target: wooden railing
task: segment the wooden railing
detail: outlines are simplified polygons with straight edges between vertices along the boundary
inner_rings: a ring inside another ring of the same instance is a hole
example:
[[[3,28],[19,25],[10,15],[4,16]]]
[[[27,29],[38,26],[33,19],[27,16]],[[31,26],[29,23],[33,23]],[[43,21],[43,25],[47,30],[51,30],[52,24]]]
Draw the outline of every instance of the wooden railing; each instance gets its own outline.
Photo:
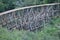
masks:
[[[49,22],[50,22],[51,18],[55,16],[59,16],[60,14],[60,3],[54,3],[52,4],[48,4],[38,5],[25,7],[15,9],[4,12],[0,13],[0,25],[3,27],[8,27],[6,28],[11,29],[15,28],[20,30],[21,29],[30,30],[34,30],[38,28],[44,27],[45,24]]]

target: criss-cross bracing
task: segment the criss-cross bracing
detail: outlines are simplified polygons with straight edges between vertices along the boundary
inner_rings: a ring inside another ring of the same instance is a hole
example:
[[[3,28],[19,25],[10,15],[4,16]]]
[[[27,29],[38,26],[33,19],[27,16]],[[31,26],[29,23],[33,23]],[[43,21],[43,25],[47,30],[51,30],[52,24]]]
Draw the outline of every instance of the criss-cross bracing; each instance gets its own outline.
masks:
[[[0,26],[4,27],[8,27],[6,28],[11,30],[12,29],[17,29],[22,30],[20,29],[29,30],[33,30],[44,27],[45,24],[50,22],[52,18],[56,16],[60,16],[60,3],[55,3],[51,4],[47,4],[39,5],[24,7],[15,9],[4,12],[0,13]]]

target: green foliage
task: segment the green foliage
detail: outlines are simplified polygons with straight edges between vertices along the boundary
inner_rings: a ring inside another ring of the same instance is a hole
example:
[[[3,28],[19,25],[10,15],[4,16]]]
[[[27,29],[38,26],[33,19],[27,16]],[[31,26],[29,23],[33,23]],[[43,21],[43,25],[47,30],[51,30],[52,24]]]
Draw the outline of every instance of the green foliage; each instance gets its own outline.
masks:
[[[56,1],[54,0],[44,0],[44,3],[54,3]]]
[[[4,11],[6,9],[4,9],[6,5],[1,2],[0,3],[0,12]]]
[[[60,2],[60,0],[0,0],[0,12],[1,12],[13,9],[19,7],[26,6],[37,5],[41,4],[50,3]]]
[[[34,5],[41,4],[42,0],[24,0],[24,5],[27,5],[25,6],[30,5]]]
[[[21,5],[20,6],[22,7],[23,6],[29,6],[33,5],[40,4],[41,1],[39,0],[18,0],[17,6]]]
[[[18,30],[15,30],[12,32],[7,30],[7,29],[4,28],[0,28],[0,40],[48,40],[49,39],[49,40],[60,40],[59,38],[60,33],[59,33],[60,31],[58,31],[58,29],[55,28],[52,28],[52,27],[47,27],[43,30],[41,32],[36,32],[34,33],[34,32],[29,32],[29,31],[18,31]],[[59,34],[58,33],[59,33]]]
[[[15,7],[14,1],[16,0],[12,1],[14,0],[0,0],[0,12],[7,11],[8,10],[16,8]]]
[[[33,32],[21,30],[20,31],[16,30],[11,31],[6,29],[7,28],[1,28],[0,26],[0,40],[60,40],[60,28],[58,28],[58,27],[54,25],[49,24],[46,26],[40,31]],[[57,24],[60,23],[59,19],[60,21],[60,18],[55,19],[57,18],[53,19],[52,22],[57,22],[53,24]]]

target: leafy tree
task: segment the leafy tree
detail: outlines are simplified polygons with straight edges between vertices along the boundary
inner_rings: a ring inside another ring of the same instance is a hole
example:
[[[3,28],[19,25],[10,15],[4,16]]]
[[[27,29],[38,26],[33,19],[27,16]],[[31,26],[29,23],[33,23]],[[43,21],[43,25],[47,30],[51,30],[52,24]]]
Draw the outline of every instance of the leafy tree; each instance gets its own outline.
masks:
[[[60,0],[43,0],[44,3],[56,3],[60,2]]]
[[[15,7],[14,1],[16,0],[0,0],[0,12],[7,11],[8,10],[16,8]]]

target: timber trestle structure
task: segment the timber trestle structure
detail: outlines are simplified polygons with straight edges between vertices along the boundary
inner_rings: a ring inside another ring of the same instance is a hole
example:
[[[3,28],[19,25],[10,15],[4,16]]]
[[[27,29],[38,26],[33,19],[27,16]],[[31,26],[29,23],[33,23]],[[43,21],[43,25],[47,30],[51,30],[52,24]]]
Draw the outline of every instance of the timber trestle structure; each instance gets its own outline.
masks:
[[[9,29],[14,29],[15,28],[21,30],[21,29],[28,30],[35,30],[35,29],[43,27],[45,24],[46,23],[48,23],[51,19],[51,17],[58,16],[60,16],[60,3],[51,3],[53,4],[48,4],[38,5],[25,7],[15,9],[4,12],[0,13],[0,26],[5,27],[7,27]]]

